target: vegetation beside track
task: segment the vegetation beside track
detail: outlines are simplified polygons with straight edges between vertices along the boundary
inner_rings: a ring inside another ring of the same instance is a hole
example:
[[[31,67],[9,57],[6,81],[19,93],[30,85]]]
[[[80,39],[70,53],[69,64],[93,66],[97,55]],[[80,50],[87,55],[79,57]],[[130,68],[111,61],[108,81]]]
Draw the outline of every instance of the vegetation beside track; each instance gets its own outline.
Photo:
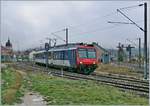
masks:
[[[51,76],[37,71],[33,72],[25,70],[27,71],[26,75],[23,75],[23,72],[16,70],[12,68],[8,67],[8,68],[2,70],[2,78],[3,82],[2,87],[2,103],[5,104],[14,104],[14,102],[18,102],[20,101],[20,97],[23,96],[24,90],[26,89],[37,92],[38,92],[45,97],[44,98],[47,102],[48,105],[60,105],[58,104],[64,105],[68,104],[73,105],[81,104],[100,105],[114,105],[118,104],[135,105],[148,105],[148,100],[147,98],[143,98],[138,96],[120,91],[117,88],[101,84],[101,85],[94,83],[96,82],[89,81],[73,80],[62,78]]]
[[[2,104],[7,104],[11,105],[17,102],[21,102],[21,101],[20,97],[24,95],[23,94],[24,91],[22,87],[23,87],[22,84],[23,78],[21,74],[17,71],[12,68],[8,67],[1,70],[2,85],[1,86],[1,93],[2,97],[1,95],[2,102],[1,100]]]
[[[47,100],[48,105],[57,105],[62,104],[60,105],[69,104],[75,105],[78,104],[82,104],[99,105],[97,104],[106,105],[114,105],[118,104],[135,105],[148,105],[148,99],[144,98],[131,94],[120,91],[117,88],[105,85],[99,85],[91,81],[72,80],[55,77],[39,73],[29,74],[28,80],[30,80],[30,82],[29,81],[25,81],[30,83],[26,85],[30,85],[30,89],[31,89],[34,91],[38,92],[45,97],[46,102]]]
[[[105,73],[116,74],[126,75],[138,77],[142,77],[142,75],[138,73],[137,73],[133,70],[129,68],[125,67],[117,66],[115,66],[111,64],[99,64],[97,70],[96,68],[95,72],[100,73],[105,72],[103,73],[107,72]]]

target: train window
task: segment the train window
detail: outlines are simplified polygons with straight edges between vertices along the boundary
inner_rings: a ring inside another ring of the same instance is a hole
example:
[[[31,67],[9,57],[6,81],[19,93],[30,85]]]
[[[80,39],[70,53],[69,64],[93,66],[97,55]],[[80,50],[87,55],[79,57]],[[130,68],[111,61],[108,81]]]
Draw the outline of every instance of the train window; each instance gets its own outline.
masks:
[[[54,58],[55,59],[59,60],[60,58],[61,60],[61,52],[59,51],[57,51],[53,54],[55,55]]]
[[[58,51],[57,54],[57,59],[60,59],[61,55],[60,51]]]
[[[86,49],[80,49],[82,48],[78,49],[79,57],[82,58],[87,58],[87,53]]]
[[[38,53],[36,56],[38,59],[40,58]]]
[[[56,61],[57,57],[57,52],[55,52],[57,51],[53,52],[53,57]]]
[[[63,57],[63,54],[61,50],[59,53],[60,55],[60,59],[59,57],[60,61]]]
[[[96,53],[95,49],[91,49],[82,48],[78,49],[78,53],[80,58],[96,58]]]
[[[63,60],[66,59],[64,60],[68,59],[68,51],[57,51],[53,52],[53,59]]]
[[[55,52],[55,59],[58,59],[59,57],[58,52]]]
[[[88,53],[88,58],[96,58],[96,54],[95,49],[87,49]]]
[[[61,51],[60,54],[60,59],[63,60],[64,58],[64,51]]]
[[[38,54],[36,54],[36,58],[38,58]]]
[[[57,53],[53,52],[53,59],[56,59],[56,54]]]
[[[48,52],[48,59],[51,59],[52,57],[52,53],[50,52]]]
[[[35,54],[34,57],[35,58],[40,59],[44,59],[45,57],[45,53],[37,53],[39,54]]]
[[[46,57],[46,52],[42,53],[41,54],[42,58],[45,59]]]
[[[64,59],[67,60],[68,58],[68,51],[64,51]]]

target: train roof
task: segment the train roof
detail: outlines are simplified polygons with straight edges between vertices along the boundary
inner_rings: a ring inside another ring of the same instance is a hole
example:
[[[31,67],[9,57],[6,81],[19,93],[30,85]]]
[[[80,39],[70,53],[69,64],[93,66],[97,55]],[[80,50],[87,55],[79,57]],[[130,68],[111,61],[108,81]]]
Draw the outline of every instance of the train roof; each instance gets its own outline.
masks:
[[[65,45],[67,44],[58,45],[53,47],[50,47],[48,51],[54,51],[67,50],[71,50],[75,49],[80,46],[86,46],[84,45],[93,47],[93,45],[92,44],[78,43],[68,43],[70,44]],[[38,51],[34,54],[39,53],[46,52],[44,48],[43,50]]]

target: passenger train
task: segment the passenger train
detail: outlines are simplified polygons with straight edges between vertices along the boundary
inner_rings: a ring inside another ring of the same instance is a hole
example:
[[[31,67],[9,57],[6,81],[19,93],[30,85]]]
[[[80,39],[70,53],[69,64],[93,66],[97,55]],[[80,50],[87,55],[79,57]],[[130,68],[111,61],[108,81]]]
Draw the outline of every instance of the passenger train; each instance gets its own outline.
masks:
[[[53,47],[51,47],[46,53],[46,50],[44,50],[38,51],[33,53],[33,61],[37,64],[41,64],[46,65],[46,62],[47,62],[48,62],[48,66],[59,67],[65,69],[70,69],[76,72],[84,74],[89,74],[95,70],[97,66],[98,63],[97,52],[94,46],[92,45],[85,44],[81,43],[74,43],[65,45],[60,45]],[[48,61],[46,61],[46,60],[47,57]]]

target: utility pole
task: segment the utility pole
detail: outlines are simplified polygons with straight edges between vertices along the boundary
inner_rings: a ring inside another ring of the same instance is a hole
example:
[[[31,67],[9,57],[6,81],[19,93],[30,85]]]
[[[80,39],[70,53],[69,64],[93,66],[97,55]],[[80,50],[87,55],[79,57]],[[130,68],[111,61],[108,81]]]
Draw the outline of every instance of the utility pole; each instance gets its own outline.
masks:
[[[51,43],[52,39],[50,37],[49,42],[49,47],[51,47]]]
[[[118,49],[118,60],[119,62],[123,62],[124,60],[124,49],[123,51],[124,45],[123,44],[121,45],[120,41],[117,47]]]
[[[55,37],[53,40],[54,44],[54,48],[56,45],[56,43],[57,39]]]
[[[46,69],[48,69],[48,53],[49,47],[49,43],[45,43],[45,48],[46,52],[45,57],[46,55]]]
[[[116,10],[129,20],[142,31],[144,32],[144,79],[147,79],[148,75],[147,76],[148,72],[148,68],[147,64],[148,66],[148,61],[147,56],[148,58],[147,53],[147,3],[146,2],[143,4],[137,5],[139,6],[143,6],[144,4],[144,29],[142,28],[138,25],[126,15],[119,9]]]
[[[147,64],[148,63],[147,56],[147,3],[144,3],[144,49],[145,59],[143,60],[145,60],[144,64],[145,62],[145,66],[144,70],[145,68],[144,73],[144,79],[147,79],[148,75],[147,76],[148,71]]]
[[[68,45],[68,28],[66,28],[66,45]]]
[[[49,47],[53,46],[51,44],[52,39],[47,37],[46,39],[49,40]]]
[[[139,68],[141,68],[141,38],[139,38]]]
[[[126,47],[127,49],[127,50],[129,53],[129,62],[131,62],[131,55],[132,57],[131,53],[132,55],[131,50],[133,48],[135,48],[130,45],[130,44]]]
[[[68,45],[68,28],[65,28],[65,29],[51,33],[51,34],[55,36],[67,44],[65,45]],[[66,32],[66,40],[65,40],[61,37],[55,34],[56,33],[61,32],[64,31]],[[54,45],[56,45],[56,39],[52,39],[54,40],[50,39],[54,42]]]

